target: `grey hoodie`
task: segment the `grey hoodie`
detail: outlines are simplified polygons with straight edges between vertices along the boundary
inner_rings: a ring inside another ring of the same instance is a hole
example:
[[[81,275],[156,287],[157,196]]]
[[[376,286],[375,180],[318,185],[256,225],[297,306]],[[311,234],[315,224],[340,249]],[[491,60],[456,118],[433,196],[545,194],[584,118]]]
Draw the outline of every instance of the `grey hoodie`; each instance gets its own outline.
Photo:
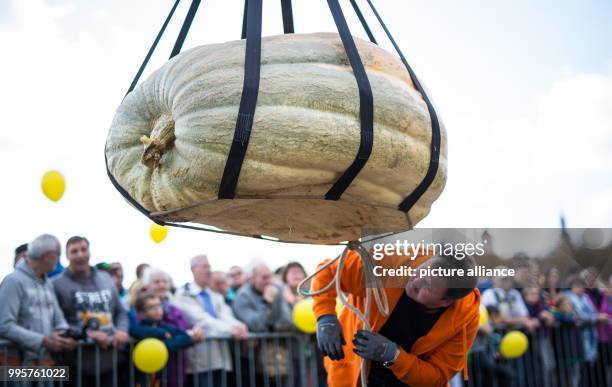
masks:
[[[23,355],[26,360],[40,357],[44,358],[49,355],[42,346],[43,338],[56,330],[69,328],[59,306],[52,286],[46,275],[42,278],[37,277],[25,259],[18,263],[13,272],[5,277],[0,285],[0,336],[14,342],[27,352]]]
[[[53,279],[53,286],[60,306],[70,326],[77,329],[81,329],[86,321],[92,317],[100,319],[100,330],[110,333],[117,329],[128,332],[128,316],[120,301],[116,288],[111,278],[107,273],[91,267],[91,274],[87,277],[77,277],[67,268],[58,276]]]

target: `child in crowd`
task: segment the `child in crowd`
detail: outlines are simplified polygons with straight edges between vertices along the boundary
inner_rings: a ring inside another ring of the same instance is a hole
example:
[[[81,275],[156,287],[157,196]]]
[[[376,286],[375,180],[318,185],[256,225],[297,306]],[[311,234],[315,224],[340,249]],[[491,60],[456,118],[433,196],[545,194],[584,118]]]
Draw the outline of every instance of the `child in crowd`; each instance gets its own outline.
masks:
[[[580,277],[575,277],[569,281],[570,291],[564,293],[572,303],[580,328],[584,350],[584,357],[587,362],[594,362],[597,355],[597,333],[595,328],[595,324],[598,320],[598,312],[585,291],[586,285],[585,281]]]
[[[554,353],[550,336],[551,330],[555,323],[555,319],[549,308],[544,296],[542,289],[536,287],[522,288],[522,294],[529,316],[534,319],[537,319],[540,323],[539,329],[532,334],[531,338],[534,350],[529,353],[533,356],[537,356],[539,362],[542,366],[542,373],[540,379],[540,375],[530,375],[536,378],[533,384],[542,384],[545,386],[550,386],[558,384],[554,380],[554,372],[555,364]]]
[[[147,338],[156,338],[164,342],[166,346],[171,353],[187,347],[193,345],[192,332],[174,327],[161,322],[163,317],[163,310],[160,298],[152,293],[146,292],[140,294],[137,298],[135,304],[135,308],[138,315],[138,322],[131,324],[129,330],[130,336],[137,340],[141,340]],[[138,381],[145,382],[144,375],[139,375]],[[144,386],[147,383],[139,383]]]
[[[501,316],[499,310],[496,306],[489,306],[487,309],[489,317],[489,321],[480,327],[476,338],[471,348],[472,364],[472,371],[475,376],[475,380],[481,381],[482,385],[489,386],[500,386],[498,387],[512,386],[514,381],[514,373],[508,364],[504,364],[499,353],[499,349],[502,337],[501,334],[495,331],[495,326],[501,322]]]
[[[555,342],[555,350],[559,385],[563,386],[578,387],[580,382],[580,368],[584,355],[584,351],[581,334],[577,324],[579,320],[572,302],[568,297],[562,295],[557,297],[553,314],[558,325],[557,336]]]

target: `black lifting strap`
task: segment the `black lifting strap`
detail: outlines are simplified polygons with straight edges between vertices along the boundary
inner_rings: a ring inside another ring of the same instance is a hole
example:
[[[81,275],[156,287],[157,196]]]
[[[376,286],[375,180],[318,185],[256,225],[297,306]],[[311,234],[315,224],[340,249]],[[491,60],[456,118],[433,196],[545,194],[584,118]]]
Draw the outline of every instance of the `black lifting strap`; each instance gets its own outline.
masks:
[[[241,35],[241,39],[246,39],[247,29],[247,18],[248,4],[248,0],[245,0],[244,7],[243,15],[242,30]]]
[[[421,94],[427,106],[430,115],[432,128],[432,138],[430,146],[430,161],[427,173],[421,182],[410,195],[403,200],[398,207],[402,212],[408,212],[427,190],[434,180],[438,170],[439,162],[441,137],[439,120],[435,110],[427,94],[414,73],[388,29],[372,3],[371,0],[367,0],[372,10],[401,59],[408,71],[417,91]]]
[[[281,0],[281,5],[283,24],[283,29],[285,34],[294,33],[294,23],[292,7],[292,0]],[[247,24],[247,20],[248,0],[245,1],[243,16],[241,39],[246,39]]]
[[[146,56],[133,79],[127,91],[126,95],[133,91],[149,61],[175,12],[181,0],[176,0],[157,35],[153,43],[149,49]],[[162,226],[164,222],[152,219],[148,210],[147,210],[141,205],[122,187],[111,173],[108,167],[108,161],[106,153],[106,145],[104,155],[107,174],[113,185],[129,203],[143,214]]]
[[[329,7],[335,22],[358,85],[360,101],[360,117],[361,135],[359,149],[355,159],[349,167],[336,182],[325,195],[325,199],[330,200],[338,200],[349,186],[367,162],[371,154],[373,145],[373,117],[374,111],[372,90],[366,73],[354,41],[339,4],[337,0],[328,0]]]
[[[133,91],[139,79],[147,65],[161,38],[163,35],[174,13],[180,2],[180,0],[176,0],[156,37],[148,52],[132,82],[128,89],[126,95]]]
[[[220,185],[218,197],[222,199],[230,199],[234,198],[240,173],[249,142],[256,106],[259,88],[260,76],[261,46],[262,18],[262,0],[249,0],[248,4],[244,78],[243,88],[236,125],[233,139],[224,170]]]
[[[360,9],[355,0],[350,0],[350,2],[365,31],[370,41],[375,44],[378,44],[369,27]]]
[[[184,42],[189,31],[194,18],[200,3],[200,0],[192,0],[192,2],[182,26],[174,46],[169,58],[171,59],[178,54],[181,50]]]
[[[146,56],[137,73],[133,79],[126,95],[133,91],[166,29],[181,0],[176,0],[155,39]],[[170,58],[178,54],[181,49],[201,0],[193,0],[173,49]],[[150,212],[137,202],[117,181],[108,168],[108,162],[105,150],[105,164],[108,175],[113,185],[129,203],[145,215],[155,222],[161,225],[166,223],[150,217]]]
[[[287,34],[294,33],[294,24],[292,8],[292,0],[281,0],[281,4],[283,24],[284,33]]]

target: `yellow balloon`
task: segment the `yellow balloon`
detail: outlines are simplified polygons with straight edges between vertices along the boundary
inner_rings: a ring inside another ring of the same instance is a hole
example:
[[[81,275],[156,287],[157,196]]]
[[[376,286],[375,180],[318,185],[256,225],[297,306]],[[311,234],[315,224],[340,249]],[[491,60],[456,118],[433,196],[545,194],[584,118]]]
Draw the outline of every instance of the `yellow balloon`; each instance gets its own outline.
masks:
[[[156,243],[160,243],[166,238],[168,231],[168,230],[167,226],[162,226],[155,223],[153,223],[150,228],[150,236],[152,240]]]
[[[312,298],[307,298],[299,301],[294,305],[292,315],[294,323],[299,330],[305,333],[311,334],[316,332],[316,320],[313,308],[314,304]]]
[[[485,306],[481,304],[479,309],[480,311],[479,326],[481,326],[485,325],[488,321],[488,312]]]
[[[42,178],[41,185],[42,190],[45,196],[49,199],[53,201],[58,201],[63,196],[65,189],[65,181],[63,175],[59,171],[51,170],[45,173]]]
[[[500,346],[500,352],[503,357],[508,358],[517,358],[522,356],[526,351],[528,347],[528,339],[525,334],[519,331],[511,331],[505,335],[502,339]]]
[[[168,350],[165,344],[158,339],[152,338],[148,338],[139,342],[136,346],[133,352],[133,359],[135,367],[144,373],[149,374],[156,373],[165,367],[168,359]]]

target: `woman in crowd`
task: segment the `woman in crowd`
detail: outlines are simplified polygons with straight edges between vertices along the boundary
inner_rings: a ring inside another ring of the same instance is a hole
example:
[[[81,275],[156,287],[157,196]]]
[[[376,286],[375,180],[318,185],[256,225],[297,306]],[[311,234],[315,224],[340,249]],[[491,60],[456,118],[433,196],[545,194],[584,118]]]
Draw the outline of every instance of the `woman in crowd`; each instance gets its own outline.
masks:
[[[304,268],[300,263],[296,262],[289,262],[284,268],[281,273],[282,282],[285,284],[285,290],[284,295],[286,302],[293,305],[304,297],[297,292],[298,285],[306,278],[307,274]]]
[[[612,290],[608,284],[607,288],[604,281],[603,283],[597,279],[597,271],[593,266],[582,271],[581,276],[586,283],[587,287],[585,291],[598,314],[598,322],[596,326],[598,342],[598,355],[597,362],[594,367],[595,371],[600,374],[595,375],[598,381],[606,381],[606,385],[611,386],[612,384]]]
[[[194,343],[202,341],[204,337],[204,333],[200,327],[193,327],[187,322],[183,313],[179,308],[173,305],[170,299],[172,286],[171,277],[165,272],[159,269],[149,267],[144,272],[142,279],[142,286],[140,291],[136,290],[136,299],[140,295],[145,288],[147,292],[151,292],[158,297],[161,301],[163,312],[161,322],[165,325],[184,330],[188,333]],[[185,372],[186,368],[184,362],[186,358],[183,356],[183,364],[179,368],[178,356],[171,355],[168,362],[168,377],[169,387],[178,386],[178,370],[182,368],[182,381],[186,380],[186,376]],[[129,311],[130,323],[131,327],[140,325],[139,316],[133,308]]]
[[[569,299],[572,303],[580,326],[581,337],[584,350],[584,354],[585,362],[582,367],[582,378],[589,386],[594,384],[593,378],[595,366],[595,362],[597,359],[598,341],[597,337],[596,324],[603,322],[606,316],[599,314],[586,292],[586,281],[580,276],[575,276],[569,282],[570,289],[566,294]]]
[[[550,309],[555,307],[556,300],[561,291],[560,280],[560,274],[559,270],[555,267],[550,267],[546,272],[544,279],[543,291],[545,299]]]

